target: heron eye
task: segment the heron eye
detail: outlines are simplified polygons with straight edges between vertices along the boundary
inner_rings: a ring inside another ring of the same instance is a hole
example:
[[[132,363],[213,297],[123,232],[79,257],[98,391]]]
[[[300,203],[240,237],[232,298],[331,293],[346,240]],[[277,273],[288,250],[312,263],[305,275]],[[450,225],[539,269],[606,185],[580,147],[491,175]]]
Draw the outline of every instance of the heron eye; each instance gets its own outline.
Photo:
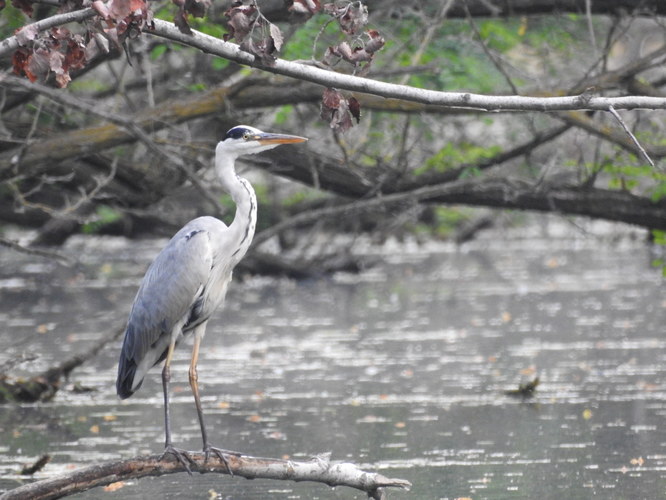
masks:
[[[250,132],[245,132],[242,137],[246,141],[250,139],[251,137],[251,136]]]

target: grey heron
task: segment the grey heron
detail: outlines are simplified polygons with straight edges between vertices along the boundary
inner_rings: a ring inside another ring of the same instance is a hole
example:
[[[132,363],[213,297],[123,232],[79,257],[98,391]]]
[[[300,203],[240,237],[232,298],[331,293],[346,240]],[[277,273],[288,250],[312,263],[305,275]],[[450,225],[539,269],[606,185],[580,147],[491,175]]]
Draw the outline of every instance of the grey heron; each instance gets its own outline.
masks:
[[[208,439],[199,393],[197,367],[200,345],[205,333],[207,322],[217,307],[223,303],[233,270],[246,253],[251,243],[256,226],[257,204],[255,193],[250,183],[235,173],[235,160],[241,155],[258,153],[284,144],[305,142],[306,138],[290,135],[266,133],[250,126],[236,126],[228,131],[224,139],[217,144],[215,152],[215,170],[223,188],[230,194],[236,206],[235,217],[229,226],[216,218],[208,216],[199,217],[189,222],[177,232],[157,256],[147,270],[131,308],[120,355],[116,387],[118,396],[122,399],[130,397],[141,385],[149,369],[164,360],[162,382],[164,395],[165,447],[164,455],[173,454],[189,472],[187,460],[192,461],[186,451],[174,448],[171,435],[169,401],[170,368],[175,347],[190,332],[194,337],[189,372],[189,380],[198,416],[206,461],[211,451],[227,464],[224,450],[212,447]]]

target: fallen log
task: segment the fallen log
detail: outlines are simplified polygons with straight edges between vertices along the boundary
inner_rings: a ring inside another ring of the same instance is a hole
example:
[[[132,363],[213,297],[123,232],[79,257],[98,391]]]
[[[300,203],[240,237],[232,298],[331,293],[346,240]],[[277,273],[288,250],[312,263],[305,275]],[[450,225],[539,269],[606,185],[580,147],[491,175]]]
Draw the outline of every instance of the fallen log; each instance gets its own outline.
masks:
[[[187,452],[191,460],[190,468],[192,472],[230,474],[248,479],[266,479],[320,482],[331,487],[345,486],[366,492],[370,498],[377,500],[386,499],[386,488],[398,488],[407,490],[412,486],[408,480],[388,478],[377,473],[363,471],[352,463],[330,462],[330,453],[323,454],[306,461],[297,461],[230,454],[226,456],[228,465],[215,457],[206,462],[203,452]],[[115,490],[124,487],[126,481],[151,476],[159,476],[182,472],[187,472],[186,467],[175,459],[162,460],[160,455],[136,457],[120,461],[97,464],[81,468],[66,474],[24,485],[8,491],[0,496],[0,500],[46,500],[59,498],[99,487],[110,485]]]

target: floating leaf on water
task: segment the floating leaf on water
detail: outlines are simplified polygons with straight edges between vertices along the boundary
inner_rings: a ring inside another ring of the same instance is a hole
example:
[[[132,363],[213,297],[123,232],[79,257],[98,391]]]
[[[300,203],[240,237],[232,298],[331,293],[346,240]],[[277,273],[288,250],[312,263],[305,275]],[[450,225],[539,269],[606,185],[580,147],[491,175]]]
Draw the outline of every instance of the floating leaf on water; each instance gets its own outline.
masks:
[[[103,488],[103,491],[108,492],[114,492],[124,487],[126,483],[123,481],[118,481],[108,485]]]

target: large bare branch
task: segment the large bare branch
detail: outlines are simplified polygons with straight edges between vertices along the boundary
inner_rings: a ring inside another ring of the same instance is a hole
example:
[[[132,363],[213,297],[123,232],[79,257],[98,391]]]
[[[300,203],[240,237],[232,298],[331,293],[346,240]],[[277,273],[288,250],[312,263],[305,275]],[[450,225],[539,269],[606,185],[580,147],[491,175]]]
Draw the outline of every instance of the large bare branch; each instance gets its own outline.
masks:
[[[548,14],[567,13],[575,13],[582,14],[586,12],[587,0],[521,0],[501,1],[479,0],[456,0],[448,13],[448,17],[457,17],[462,18],[466,17],[466,8],[475,17]],[[589,3],[590,14],[612,14],[630,12],[640,15],[666,14],[666,4],[658,0],[596,0]]]
[[[401,479],[391,479],[377,473],[367,472],[350,463],[330,462],[328,453],[306,462],[246,456],[227,455],[230,471],[225,464],[217,459],[204,462],[204,453],[187,452],[193,461],[192,472],[230,474],[250,479],[266,478],[265,479],[320,482],[330,486],[345,486],[366,492],[369,497],[379,500],[385,498],[385,488],[409,489],[411,485],[408,481]],[[114,483],[151,476],[159,476],[187,471],[183,465],[176,461],[160,460],[160,455],[137,457],[121,461],[104,463],[86,467],[53,478],[40,481],[13,489],[0,496],[0,500],[45,500],[59,498]]]
[[[397,207],[419,203],[457,204],[569,214],[634,224],[645,228],[666,230],[666,202],[653,202],[650,198],[635,195],[625,191],[542,184],[534,185],[522,180],[507,178],[489,178],[485,179],[465,179],[433,185],[372,198],[352,201],[337,205],[303,212],[272,226],[256,235],[253,241],[255,247],[287,228],[293,228],[327,218],[356,216],[363,211],[393,210]]]
[[[426,104],[489,111],[541,111],[597,110],[608,111],[611,106],[615,109],[666,109],[666,99],[648,96],[626,96],[610,97],[594,96],[586,93],[576,96],[546,97],[484,95],[465,92],[442,92],[383,82],[335,72],[313,66],[277,59],[274,66],[265,66],[254,55],[241,50],[239,46],[196,31],[191,35],[184,35],[171,23],[155,19],[153,34],[241,64],[259,68],[274,73],[316,83],[328,87],[372,94],[387,98],[394,98]]]
[[[660,0],[596,0],[591,2],[587,0],[472,0],[453,0],[447,14],[447,18],[465,18],[467,8],[473,17],[497,17],[569,13],[582,14],[586,13],[586,4],[590,3],[590,13],[597,15],[614,15],[628,13],[637,16],[648,16],[666,14],[666,4]],[[262,13],[272,21],[293,21],[294,16],[281,0],[262,0]],[[394,12],[396,6],[407,8],[411,5],[421,10],[425,4],[420,0],[373,0],[371,4],[373,11],[379,15],[389,15]],[[232,0],[227,0],[222,4],[226,7]]]
[[[626,109],[666,109],[666,99],[652,96],[622,96],[614,97],[596,96],[586,93],[572,96],[540,97],[509,95],[484,95],[465,92],[442,92],[383,82],[361,77],[339,73],[313,66],[279,59],[271,66],[266,66],[255,56],[240,49],[238,45],[227,42],[195,30],[190,35],[182,33],[173,23],[155,19],[154,28],[146,32],[241,64],[329,87],[372,94],[387,98],[394,98],[426,104],[489,111],[550,111],[595,110],[608,111],[612,105],[615,110]],[[0,57],[5,56],[20,46],[16,35],[0,42]],[[91,9],[77,10],[78,16],[63,17],[62,23],[85,19],[95,14]]]

